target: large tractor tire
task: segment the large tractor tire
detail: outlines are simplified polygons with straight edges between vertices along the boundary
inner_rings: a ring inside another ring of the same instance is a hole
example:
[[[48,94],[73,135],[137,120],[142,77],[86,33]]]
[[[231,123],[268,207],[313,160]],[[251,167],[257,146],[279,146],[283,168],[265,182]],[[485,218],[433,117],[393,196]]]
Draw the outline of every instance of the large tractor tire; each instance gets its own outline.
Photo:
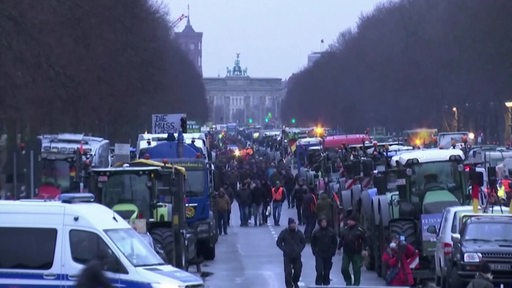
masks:
[[[359,205],[362,192],[362,187],[359,183],[359,185],[354,185],[351,190],[351,198],[353,210],[357,212],[358,213],[360,213],[359,209],[360,209]]]
[[[399,219],[390,221],[389,225],[389,229],[390,235],[395,235],[404,236],[406,242],[414,246],[418,241],[417,226],[415,221],[411,219],[412,220],[406,219]]]
[[[383,223],[382,218],[380,218],[378,224],[377,228],[379,232],[378,231],[378,235],[376,238],[377,240],[374,246],[375,254],[375,272],[376,270],[378,276],[380,277],[384,277],[386,275],[387,267],[382,261],[382,254],[384,250],[385,245],[387,245],[386,241],[387,239],[387,230]]]
[[[197,241],[198,245],[198,247],[197,252],[198,250],[200,257],[201,255],[203,259],[206,260],[210,261],[215,259],[216,253],[216,245],[211,245],[208,240]]]
[[[150,235],[152,236],[154,243],[162,249],[167,259],[164,259],[170,264],[174,266],[176,265],[175,260],[175,255],[174,234],[171,229],[167,228],[159,227],[161,228],[156,228],[150,231]]]
[[[385,228],[386,227],[388,226],[392,216],[391,216],[390,212],[389,201],[388,197],[385,195],[382,196],[378,196],[378,205],[377,210],[378,208],[379,217],[383,224]]]
[[[342,204],[344,211],[348,211],[348,210],[352,209],[352,203],[351,194],[351,190],[343,190],[341,193],[341,198]]]
[[[363,214],[368,222],[369,223],[375,223],[375,220],[373,215],[372,206],[372,197],[368,190],[366,190],[361,193],[361,214]]]
[[[366,213],[361,213],[361,224],[367,232],[368,245],[369,251],[368,258],[365,262],[365,266],[368,271],[373,271],[375,268],[375,262],[374,255],[375,253],[373,244],[376,240],[376,236],[378,232],[376,229],[376,225],[373,221],[373,215],[368,216]]]

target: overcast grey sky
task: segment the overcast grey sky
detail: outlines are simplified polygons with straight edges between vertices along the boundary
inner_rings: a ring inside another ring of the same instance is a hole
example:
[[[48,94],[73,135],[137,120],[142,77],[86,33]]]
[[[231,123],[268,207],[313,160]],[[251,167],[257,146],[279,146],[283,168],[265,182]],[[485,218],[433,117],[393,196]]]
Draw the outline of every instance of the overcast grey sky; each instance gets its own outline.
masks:
[[[178,18],[182,13],[187,15],[187,5],[190,5],[190,20],[194,29],[199,32],[203,32],[203,73],[205,77],[225,76],[227,66],[232,67],[237,53],[240,53],[241,67],[247,67],[249,76],[254,77],[277,77],[285,79],[305,66],[307,62],[307,55],[312,52],[326,49],[330,43],[335,41],[339,33],[348,28],[355,27],[360,15],[370,13],[376,5],[385,0],[163,0],[170,11],[171,20]],[[180,31],[186,26],[186,19],[175,28]],[[324,38],[324,45],[320,43]]]

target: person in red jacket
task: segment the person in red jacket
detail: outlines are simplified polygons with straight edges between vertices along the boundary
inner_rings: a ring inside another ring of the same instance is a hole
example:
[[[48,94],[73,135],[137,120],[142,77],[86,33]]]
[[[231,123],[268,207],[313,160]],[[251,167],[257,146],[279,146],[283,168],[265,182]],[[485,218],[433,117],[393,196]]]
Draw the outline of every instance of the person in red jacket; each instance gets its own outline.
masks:
[[[413,268],[417,265],[418,253],[413,246],[405,242],[405,239],[400,239],[399,235],[394,235],[389,246],[383,254],[382,258],[382,262],[386,264],[388,269],[384,278],[389,286],[410,286],[414,284],[414,281],[411,268]]]

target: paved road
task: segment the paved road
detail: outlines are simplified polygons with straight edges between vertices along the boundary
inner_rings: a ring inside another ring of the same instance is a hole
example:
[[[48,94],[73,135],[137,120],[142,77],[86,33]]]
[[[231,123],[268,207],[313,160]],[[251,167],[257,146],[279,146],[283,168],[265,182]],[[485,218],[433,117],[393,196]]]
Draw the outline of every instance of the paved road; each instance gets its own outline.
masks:
[[[281,251],[276,247],[275,242],[280,231],[286,227],[287,218],[291,216],[295,218],[296,214],[295,209],[288,209],[285,202],[282,215],[280,227],[269,226],[253,227],[239,227],[240,222],[237,204],[233,204],[232,224],[228,229],[228,235],[222,235],[217,245],[216,257],[214,261],[204,263],[202,267],[203,272],[213,273],[205,279],[207,287],[217,288],[215,287],[272,288],[284,288],[284,276]],[[315,270],[314,265],[314,259],[309,245],[307,245],[302,255],[303,270],[300,287],[314,287]],[[344,287],[344,282],[341,275],[341,256],[335,256],[333,268],[331,274],[332,282],[331,287]],[[375,272],[363,271],[362,284],[367,287],[386,287],[384,281],[376,276]],[[191,271],[195,271],[192,266]]]

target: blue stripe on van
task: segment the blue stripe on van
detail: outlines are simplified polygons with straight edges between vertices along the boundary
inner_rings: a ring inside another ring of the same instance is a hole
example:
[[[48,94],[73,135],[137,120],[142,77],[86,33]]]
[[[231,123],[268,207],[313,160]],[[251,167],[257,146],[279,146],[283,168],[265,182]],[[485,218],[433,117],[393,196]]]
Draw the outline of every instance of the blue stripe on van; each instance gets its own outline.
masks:
[[[9,272],[1,271],[0,274],[0,279],[15,279],[36,280],[47,280],[43,278],[43,274],[47,274],[46,273],[38,272]],[[56,281],[62,279],[63,274],[57,274],[57,277],[53,280],[51,281]]]
[[[67,280],[67,274],[57,274],[55,279],[50,280],[44,279],[43,275],[48,273],[44,272],[12,272],[0,271],[0,287],[7,287],[11,288],[24,287],[63,287],[71,281]],[[151,288],[151,284],[146,282],[136,281],[138,280],[116,279],[108,278],[115,286],[119,286],[127,288]],[[185,282],[188,282],[198,280],[194,276],[190,276],[181,271],[170,271],[166,272],[162,271],[158,274]],[[18,280],[28,280],[35,283],[34,284],[30,283],[20,284]],[[7,278],[13,280],[12,282],[4,283]],[[56,284],[60,282],[63,283]],[[150,271],[153,272],[157,271]]]
[[[55,279],[50,280],[44,279],[43,275],[48,272],[12,272],[0,271],[0,287],[18,288],[19,287],[44,287],[46,288],[61,287],[71,282],[72,281],[67,280],[67,274],[57,274]],[[151,284],[138,281],[122,279],[116,279],[108,278],[115,286],[119,286],[129,288],[150,288]],[[20,284],[18,280],[28,280],[33,283]],[[6,279],[12,280],[14,281],[5,281]]]
[[[51,280],[44,279],[43,275],[46,274],[41,272],[10,272],[0,271],[0,287],[18,288],[19,287],[44,287],[46,288],[61,287],[61,280],[63,275],[57,274],[55,279]],[[22,281],[27,283],[19,283],[21,279]]]

